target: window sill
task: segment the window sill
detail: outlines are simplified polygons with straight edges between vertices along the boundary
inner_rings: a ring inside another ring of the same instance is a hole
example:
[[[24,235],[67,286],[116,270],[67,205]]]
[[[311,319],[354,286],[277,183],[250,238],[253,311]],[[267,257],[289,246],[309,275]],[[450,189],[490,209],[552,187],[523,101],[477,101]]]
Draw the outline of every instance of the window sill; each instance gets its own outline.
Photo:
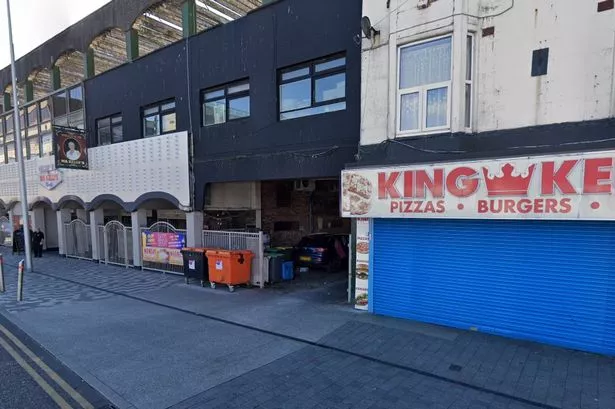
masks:
[[[427,136],[449,132],[451,131],[451,127],[442,127],[438,128],[433,128],[428,130],[422,131],[401,132],[397,132],[395,136],[396,138],[419,137],[423,136]]]
[[[244,123],[249,121],[250,117],[241,117],[243,118],[239,118],[226,121],[221,123],[206,125],[202,124],[201,127],[203,129],[210,129],[222,127],[222,126],[230,124]]]

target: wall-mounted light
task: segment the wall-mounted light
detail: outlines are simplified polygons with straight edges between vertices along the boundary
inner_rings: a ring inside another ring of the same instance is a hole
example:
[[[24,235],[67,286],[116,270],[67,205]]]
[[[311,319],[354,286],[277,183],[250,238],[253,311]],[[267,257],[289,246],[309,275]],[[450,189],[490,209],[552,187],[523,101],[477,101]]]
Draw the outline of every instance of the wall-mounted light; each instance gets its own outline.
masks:
[[[363,33],[364,34],[366,38],[371,39],[376,35],[377,35],[381,32],[373,28],[370,20],[368,16],[363,16],[361,20],[361,26]]]

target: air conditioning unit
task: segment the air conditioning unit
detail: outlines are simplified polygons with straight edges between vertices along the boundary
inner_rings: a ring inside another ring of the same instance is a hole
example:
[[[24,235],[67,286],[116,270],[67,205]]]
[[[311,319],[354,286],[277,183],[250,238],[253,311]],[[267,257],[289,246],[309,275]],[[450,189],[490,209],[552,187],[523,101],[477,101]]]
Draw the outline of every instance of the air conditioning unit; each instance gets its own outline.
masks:
[[[294,190],[297,191],[314,191],[315,187],[315,183],[313,180],[303,179],[298,179],[294,181]]]

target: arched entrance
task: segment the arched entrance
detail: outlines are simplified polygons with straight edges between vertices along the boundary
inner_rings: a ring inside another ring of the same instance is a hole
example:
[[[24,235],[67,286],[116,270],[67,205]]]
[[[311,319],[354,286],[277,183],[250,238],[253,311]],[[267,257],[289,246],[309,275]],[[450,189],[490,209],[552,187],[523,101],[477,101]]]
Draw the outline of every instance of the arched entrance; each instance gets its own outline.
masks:
[[[102,251],[99,261],[103,261],[107,264],[111,264],[122,265],[128,267],[133,264],[133,251],[132,228],[128,227],[116,220],[111,220],[103,226],[98,226],[100,240],[102,243]]]
[[[67,257],[90,259],[92,258],[92,249],[91,240],[90,225],[79,219],[75,219],[64,225],[65,231],[65,240],[66,244],[65,253]]]
[[[44,235],[43,249],[46,251],[56,251],[59,247],[59,235],[57,219],[57,213],[53,208],[50,200],[44,197],[36,197],[30,206],[30,224],[34,232],[39,228]]]
[[[85,203],[79,198],[75,196],[68,196],[59,200],[58,205],[59,212],[58,229],[62,229],[60,240],[60,253],[70,257],[88,259],[92,259],[92,240],[88,214],[85,208]]]

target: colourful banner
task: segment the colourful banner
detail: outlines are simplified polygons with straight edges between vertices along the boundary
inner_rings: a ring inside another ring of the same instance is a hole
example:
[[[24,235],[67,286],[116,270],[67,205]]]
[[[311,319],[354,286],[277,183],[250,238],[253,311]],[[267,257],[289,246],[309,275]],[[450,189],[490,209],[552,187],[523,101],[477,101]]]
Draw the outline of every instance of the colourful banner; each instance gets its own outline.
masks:
[[[183,258],[180,250],[186,246],[186,236],[182,233],[165,233],[146,231],[142,233],[142,253],[143,261],[165,264],[183,266]]]

